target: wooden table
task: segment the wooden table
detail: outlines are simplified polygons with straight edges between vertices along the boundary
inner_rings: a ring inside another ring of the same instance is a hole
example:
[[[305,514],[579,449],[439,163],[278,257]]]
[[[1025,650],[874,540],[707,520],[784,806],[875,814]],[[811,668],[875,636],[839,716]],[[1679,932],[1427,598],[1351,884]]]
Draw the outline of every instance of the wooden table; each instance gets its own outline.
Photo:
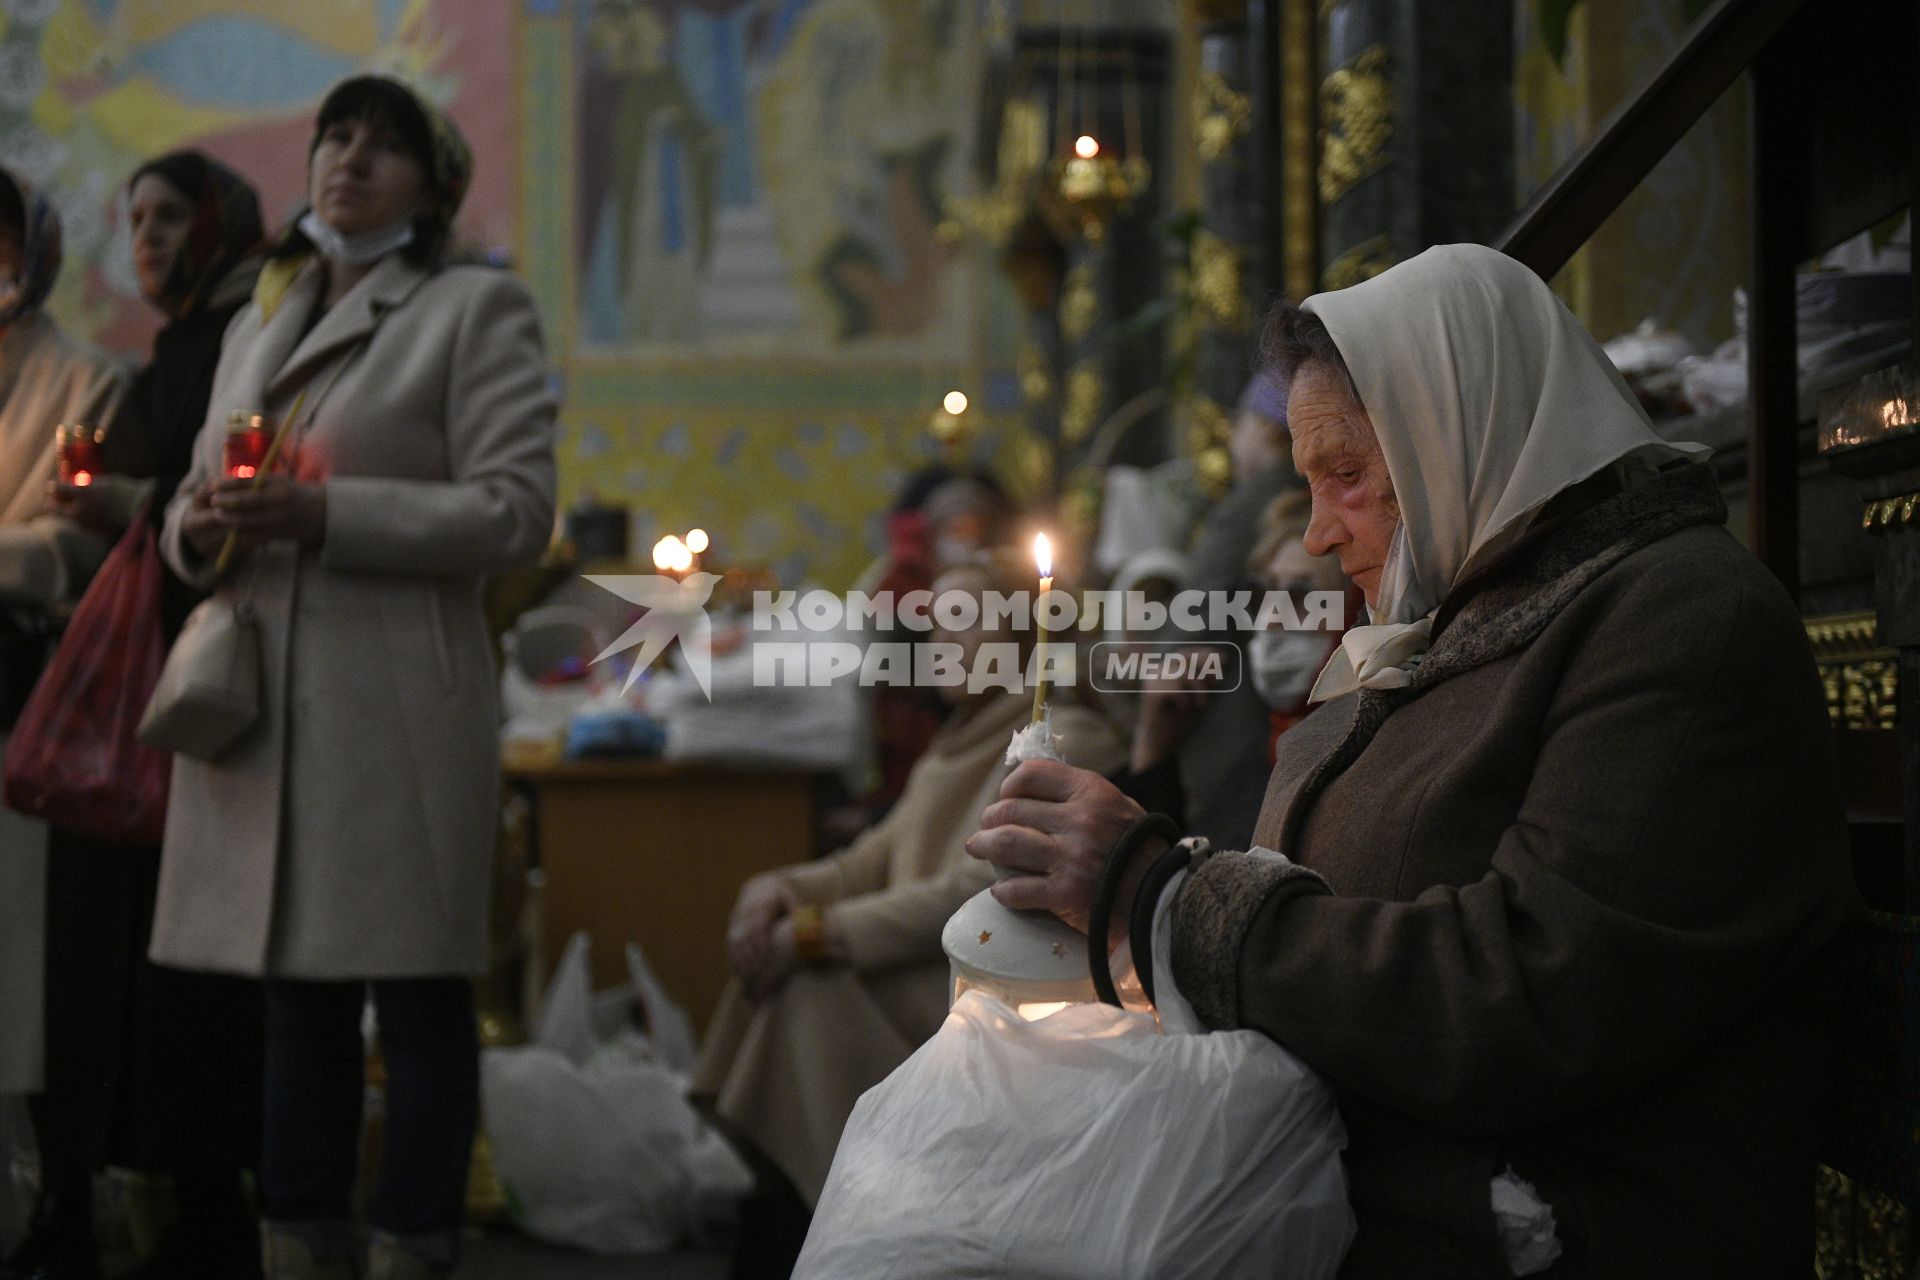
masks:
[[[606,760],[506,766],[505,779],[532,796],[537,859],[545,875],[539,964],[550,975],[573,932],[585,929],[593,937],[592,966],[596,989],[626,981],[624,945],[638,941],[657,975],[704,1035],[726,980],[725,935],[728,916],[742,882],[761,871],[804,860],[811,855],[814,818],[813,777],[801,772],[746,772],[652,760]]]

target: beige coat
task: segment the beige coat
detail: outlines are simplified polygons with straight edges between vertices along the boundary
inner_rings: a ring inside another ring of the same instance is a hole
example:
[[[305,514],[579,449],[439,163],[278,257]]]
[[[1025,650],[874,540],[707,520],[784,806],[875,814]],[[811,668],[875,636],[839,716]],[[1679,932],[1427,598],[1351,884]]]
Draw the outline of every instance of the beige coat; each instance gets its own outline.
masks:
[[[176,758],[152,948],[155,961],[185,968],[314,979],[471,973],[484,965],[487,888],[499,814],[496,679],[480,598],[482,577],[540,555],[554,521],[553,402],[534,307],[521,283],[501,271],[463,265],[428,273],[389,256],[302,337],[323,273],[309,264],[269,320],[251,303],[230,328],[191,471],[167,514],[162,552],[189,581],[211,582],[211,566],[181,539],[181,518],[193,492],[219,473],[225,420],[236,409],[286,414],[306,387],[297,469],[326,488],[325,541],[315,550],[275,542],[247,554],[218,589],[251,602],[260,619],[263,677],[261,722],[215,764]]]
[[[954,910],[992,881],[991,867],[966,855],[963,847],[1009,771],[1002,758],[1013,732],[1026,722],[1031,700],[1012,694],[987,703],[962,722],[944,724],[912,771],[900,800],[887,816],[843,851],[782,872],[804,901],[821,905],[850,952],[848,965],[800,969],[763,1006],[751,1005],[737,982],[729,985],[714,1020],[693,1085],[695,1094],[717,1095],[717,1110],[745,1131],[793,1181],[810,1205],[818,1199],[843,1127],[858,1097],[892,1071],[938,1028],[947,1008],[948,966],[940,946],[940,930]],[[1125,758],[1125,741],[1113,725],[1092,711],[1070,707],[1054,711],[1055,728],[1069,763],[1107,773]]]
[[[0,330],[0,604],[42,605],[76,598],[104,557],[108,543],[99,535],[48,511],[47,486],[56,473],[55,429],[63,422],[99,427],[110,421],[126,388],[125,371],[97,350],[64,334],[50,317],[37,311]]]
[[[74,597],[103,557],[107,546],[101,537],[47,511],[47,485],[55,473],[55,429],[62,421],[98,424],[108,421],[125,385],[120,371],[99,353],[64,335],[50,318],[36,312],[0,330],[0,605],[48,603]],[[45,824],[0,810],[0,1092],[35,1092],[41,1084],[45,855]]]

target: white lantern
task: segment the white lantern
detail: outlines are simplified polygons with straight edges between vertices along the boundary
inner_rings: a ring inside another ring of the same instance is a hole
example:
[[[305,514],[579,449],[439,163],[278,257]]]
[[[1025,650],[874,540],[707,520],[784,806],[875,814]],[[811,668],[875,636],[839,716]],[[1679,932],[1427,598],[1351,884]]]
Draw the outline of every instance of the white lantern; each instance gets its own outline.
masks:
[[[1012,910],[999,902],[988,888],[967,901],[946,923],[941,940],[951,965],[950,1004],[967,990],[980,990],[996,998],[1031,1022],[1073,1003],[1094,1003],[1098,998],[1089,968],[1087,938],[1046,911]]]

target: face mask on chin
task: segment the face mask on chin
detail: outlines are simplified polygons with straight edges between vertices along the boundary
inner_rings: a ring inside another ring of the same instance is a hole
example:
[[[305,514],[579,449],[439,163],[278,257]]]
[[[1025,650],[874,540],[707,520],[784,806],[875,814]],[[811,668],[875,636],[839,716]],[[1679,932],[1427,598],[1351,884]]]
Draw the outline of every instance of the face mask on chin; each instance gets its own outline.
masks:
[[[1296,631],[1274,628],[1255,632],[1247,640],[1246,657],[1252,685],[1270,710],[1289,711],[1301,704],[1332,650],[1327,633],[1315,631]]]
[[[414,238],[413,220],[411,216],[389,226],[351,235],[343,235],[316,212],[310,210],[300,219],[299,227],[323,257],[340,266],[355,267],[375,262],[411,243]]]

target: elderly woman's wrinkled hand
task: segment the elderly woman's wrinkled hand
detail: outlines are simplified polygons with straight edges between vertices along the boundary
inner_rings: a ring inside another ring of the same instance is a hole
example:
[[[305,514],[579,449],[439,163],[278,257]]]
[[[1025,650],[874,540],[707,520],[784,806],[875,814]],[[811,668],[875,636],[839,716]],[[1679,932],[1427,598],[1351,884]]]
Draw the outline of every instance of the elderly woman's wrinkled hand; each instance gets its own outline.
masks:
[[[1048,760],[1030,760],[1017,767],[1002,784],[1001,799],[984,810],[981,829],[966,841],[967,853],[1018,874],[994,884],[993,893],[1002,904],[1015,909],[1046,909],[1081,931],[1086,931],[1094,895],[1109,853],[1127,830],[1145,811],[1099,774]],[[1116,900],[1113,921],[1116,927],[1126,919],[1127,901]]]

